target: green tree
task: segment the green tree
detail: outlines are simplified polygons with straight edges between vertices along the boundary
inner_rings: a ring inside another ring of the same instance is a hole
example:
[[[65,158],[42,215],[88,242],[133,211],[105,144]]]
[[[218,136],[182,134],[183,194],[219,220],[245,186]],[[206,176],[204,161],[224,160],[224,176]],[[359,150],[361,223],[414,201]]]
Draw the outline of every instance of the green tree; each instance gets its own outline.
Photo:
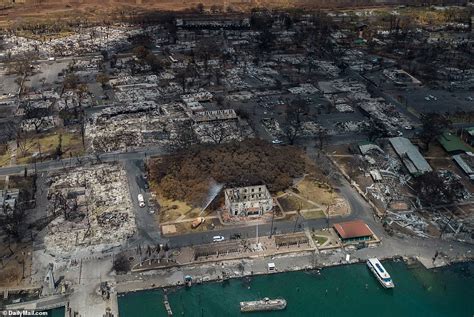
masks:
[[[434,113],[428,113],[422,115],[421,119],[422,125],[422,129],[420,135],[420,140],[424,143],[426,152],[427,150],[428,152],[430,144],[446,130],[451,128],[452,122],[442,114]]]

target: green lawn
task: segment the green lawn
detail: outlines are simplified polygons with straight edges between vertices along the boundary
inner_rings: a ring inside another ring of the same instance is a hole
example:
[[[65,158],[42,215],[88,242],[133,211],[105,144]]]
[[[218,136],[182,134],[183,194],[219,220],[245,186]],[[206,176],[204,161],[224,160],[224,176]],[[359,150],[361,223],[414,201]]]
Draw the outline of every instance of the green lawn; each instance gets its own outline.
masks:
[[[329,238],[321,236],[315,235],[313,233],[312,237],[314,241],[315,240],[319,245],[323,245],[328,239]]]

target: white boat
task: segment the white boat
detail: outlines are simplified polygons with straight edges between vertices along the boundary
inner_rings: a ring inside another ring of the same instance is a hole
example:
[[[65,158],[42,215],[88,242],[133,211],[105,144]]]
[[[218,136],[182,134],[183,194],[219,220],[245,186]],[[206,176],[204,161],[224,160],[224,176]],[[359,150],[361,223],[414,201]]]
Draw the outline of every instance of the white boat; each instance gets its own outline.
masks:
[[[240,302],[240,308],[241,312],[250,312],[265,311],[269,311],[282,310],[286,308],[287,303],[285,299],[271,299],[267,297],[261,300],[253,301]]]
[[[372,258],[367,260],[367,264],[370,269],[379,281],[383,287],[388,288],[394,288],[394,284],[389,274],[388,273],[377,258]]]

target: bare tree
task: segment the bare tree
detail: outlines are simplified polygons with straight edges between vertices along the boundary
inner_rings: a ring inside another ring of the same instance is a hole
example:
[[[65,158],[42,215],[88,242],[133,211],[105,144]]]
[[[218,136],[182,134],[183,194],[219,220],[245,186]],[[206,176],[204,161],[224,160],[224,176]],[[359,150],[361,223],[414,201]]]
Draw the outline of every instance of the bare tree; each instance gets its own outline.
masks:
[[[331,137],[331,136],[325,128],[320,128],[317,133],[316,136],[317,143],[318,145],[319,151],[323,151],[324,147],[328,144]]]
[[[456,178],[443,178],[437,171],[433,171],[423,174],[415,179],[414,187],[420,200],[427,205],[431,206],[453,203],[456,199],[457,192],[460,192],[463,186]]]
[[[423,114],[421,118],[422,126],[422,130],[420,134],[420,138],[425,146],[425,150],[429,150],[430,143],[443,133],[444,130],[448,129],[452,126],[452,122],[442,114],[434,113],[430,113],[426,114]]]
[[[196,51],[196,55],[202,60],[203,60],[206,72],[208,69],[208,63],[209,59],[213,56],[219,55],[221,50],[221,49],[218,45],[217,39],[215,38],[204,38],[198,42],[195,51]]]
[[[103,73],[98,73],[96,77],[97,82],[100,83],[102,88],[106,87],[106,86],[109,81],[109,76],[107,74]]]
[[[302,117],[308,113],[308,103],[303,99],[299,98],[292,101],[290,105],[287,105],[285,115],[285,122],[283,128],[283,130],[290,144],[294,144],[297,138],[301,135],[302,125],[303,124]]]
[[[208,123],[200,127],[200,134],[204,137],[208,138],[212,143],[216,144],[220,144],[230,140],[235,133],[236,132],[223,122],[214,122],[212,123]]]
[[[183,150],[187,149],[191,146],[198,143],[198,140],[196,134],[193,129],[192,122],[189,120],[185,120],[187,121],[182,121],[177,123],[176,132],[177,130],[177,138],[174,140],[173,144],[173,148],[176,149],[183,149]]]
[[[26,231],[25,222],[26,214],[24,204],[17,202],[13,208],[11,206],[7,205],[4,206],[4,214],[0,216],[4,219],[0,223],[2,230],[7,234],[8,238],[14,241],[21,241]]]
[[[126,273],[131,270],[131,265],[130,261],[124,254],[120,254],[114,259],[113,268],[117,273],[122,274]]]
[[[176,74],[176,78],[181,85],[183,90],[183,93],[186,93],[186,90],[187,76],[188,78],[187,73],[185,70],[181,70]]]
[[[77,87],[80,83],[79,77],[75,74],[71,73],[65,76],[67,77],[64,78],[63,85],[64,89],[76,89]]]
[[[25,114],[24,113],[23,119],[25,119],[29,121],[34,127],[36,133],[39,133],[45,126],[49,119],[48,117],[52,114],[52,112],[50,108],[36,107],[29,103],[28,103],[23,106]]]

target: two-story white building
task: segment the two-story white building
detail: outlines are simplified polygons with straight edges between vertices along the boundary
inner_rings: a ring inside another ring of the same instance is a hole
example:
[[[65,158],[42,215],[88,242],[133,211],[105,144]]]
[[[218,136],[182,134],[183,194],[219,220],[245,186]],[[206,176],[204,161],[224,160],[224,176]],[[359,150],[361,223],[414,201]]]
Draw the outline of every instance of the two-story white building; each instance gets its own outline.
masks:
[[[235,188],[230,188],[225,190],[225,203],[226,207],[233,216],[259,216],[273,209],[273,198],[265,185],[257,185],[259,186],[254,186]]]

